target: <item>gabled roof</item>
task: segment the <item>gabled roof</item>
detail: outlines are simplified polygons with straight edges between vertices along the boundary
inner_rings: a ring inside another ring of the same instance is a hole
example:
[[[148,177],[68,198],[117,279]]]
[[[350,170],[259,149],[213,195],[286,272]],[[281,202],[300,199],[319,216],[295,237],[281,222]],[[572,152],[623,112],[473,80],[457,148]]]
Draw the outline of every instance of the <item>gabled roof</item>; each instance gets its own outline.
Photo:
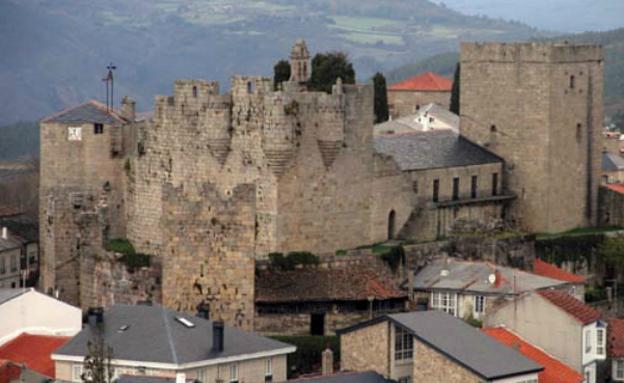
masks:
[[[453,316],[440,311],[419,311],[387,315],[338,331],[340,335],[387,320],[391,321],[411,333],[420,341],[477,375],[487,380],[516,376],[539,372],[544,368],[517,352],[502,345],[472,326]],[[385,358],[381,354],[379,358]]]
[[[6,302],[27,292],[31,291],[31,288],[26,289],[20,288],[0,288],[0,305]]]
[[[602,171],[619,171],[624,170],[624,158],[617,154],[612,153],[608,152],[603,152],[602,159]]]
[[[101,332],[106,343],[113,348],[115,360],[161,363],[177,366],[195,362],[209,362],[229,358],[229,360],[248,359],[262,355],[280,355],[295,352],[295,347],[287,344],[263,337],[253,333],[226,326],[224,330],[224,348],[222,352],[212,351],[213,321],[173,311],[158,305],[151,306],[145,305],[115,305],[104,313],[103,323],[87,326],[69,342],[54,354],[54,358],[61,360],[68,357],[83,358],[87,352],[87,343],[97,332]],[[182,318],[193,323],[195,327],[187,327],[178,318]]]
[[[314,376],[288,380],[288,382],[322,383],[389,383],[394,381],[385,379],[384,377],[373,371],[368,371],[366,372],[339,372],[331,375],[323,376]]]
[[[608,322],[608,356],[612,358],[624,358],[624,319],[609,319]]]
[[[55,377],[55,365],[51,358],[51,354],[63,345],[69,341],[70,337],[45,336],[28,334],[24,333],[1,346],[0,347],[0,359],[6,359],[18,363],[24,364],[30,369],[49,377]]]
[[[259,271],[255,280],[255,301],[267,303],[294,302],[346,301],[366,300],[372,295],[378,300],[382,299],[407,298],[407,294],[390,278],[372,268],[356,267],[347,269],[306,268],[289,271],[273,271],[269,270]]]
[[[417,91],[451,91],[453,82],[449,79],[432,72],[427,72],[416,76],[408,78],[397,83],[391,84],[387,89],[392,91],[396,90]]]
[[[499,342],[519,352],[523,355],[544,367],[543,371],[539,373],[539,383],[582,383],[584,379],[580,373],[567,365],[526,341],[514,333],[502,327],[488,328],[482,330],[482,331]]]
[[[529,291],[565,285],[562,281],[544,277],[513,268],[505,267],[482,261],[466,261],[453,258],[441,258],[433,261],[415,274],[413,282],[414,289],[429,291],[435,289],[453,290],[483,294],[500,294],[504,295],[519,294]],[[489,281],[491,276],[495,277],[494,284]]]
[[[558,290],[543,290],[538,292],[541,296],[562,310],[568,313],[578,321],[584,325],[597,321],[601,315],[599,311],[587,305],[565,292]]]
[[[69,108],[45,118],[40,122],[45,123],[62,123],[66,124],[77,123],[100,123],[110,125],[116,125],[125,123],[125,120],[117,113],[112,110],[107,110],[106,105],[94,100],[89,100],[88,102]]]
[[[503,161],[500,157],[482,147],[475,144],[451,130],[432,130],[428,131],[392,135],[383,135],[374,136],[374,148],[376,152],[393,157],[399,167],[403,171],[443,168],[476,165],[501,162]]]
[[[583,283],[587,280],[584,276],[578,275],[564,270],[560,268],[555,265],[541,260],[536,258],[533,264],[533,273],[541,276],[562,281],[574,283]]]
[[[620,184],[608,184],[603,186],[617,193],[624,194],[624,185]]]

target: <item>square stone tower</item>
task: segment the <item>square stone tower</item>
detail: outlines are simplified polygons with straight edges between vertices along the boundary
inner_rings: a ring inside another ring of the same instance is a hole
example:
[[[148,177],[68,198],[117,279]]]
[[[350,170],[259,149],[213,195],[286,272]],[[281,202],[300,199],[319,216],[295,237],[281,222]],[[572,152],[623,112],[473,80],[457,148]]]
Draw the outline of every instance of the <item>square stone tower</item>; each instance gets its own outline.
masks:
[[[603,116],[603,47],[596,45],[575,45],[564,43],[462,43],[461,50],[460,132],[467,138],[490,149],[506,160],[504,185],[518,196],[510,212],[512,218],[524,229],[535,232],[555,232],[596,224],[601,148],[601,131]]]

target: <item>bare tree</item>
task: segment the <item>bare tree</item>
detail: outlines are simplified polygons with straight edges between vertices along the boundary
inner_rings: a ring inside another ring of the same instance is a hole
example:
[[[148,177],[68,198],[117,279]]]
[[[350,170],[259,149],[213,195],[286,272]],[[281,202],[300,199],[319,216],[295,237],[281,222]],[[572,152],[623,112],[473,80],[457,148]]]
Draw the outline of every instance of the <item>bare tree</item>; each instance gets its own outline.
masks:
[[[113,381],[114,373],[111,363],[113,356],[113,349],[105,342],[103,337],[98,332],[87,344],[88,352],[84,359],[83,370],[81,378],[84,383],[110,383]]]

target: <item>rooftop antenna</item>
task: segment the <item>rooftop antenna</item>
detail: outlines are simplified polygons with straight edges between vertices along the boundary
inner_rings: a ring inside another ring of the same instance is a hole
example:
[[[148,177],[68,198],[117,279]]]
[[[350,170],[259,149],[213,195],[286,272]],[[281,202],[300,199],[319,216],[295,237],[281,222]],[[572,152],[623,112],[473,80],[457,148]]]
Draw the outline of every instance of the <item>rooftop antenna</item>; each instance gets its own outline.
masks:
[[[114,80],[113,71],[117,69],[117,68],[112,62],[106,67],[108,71],[107,76],[102,80],[106,82],[106,97],[107,111],[109,111],[113,108],[114,104]],[[109,99],[109,82],[110,84],[110,102]]]

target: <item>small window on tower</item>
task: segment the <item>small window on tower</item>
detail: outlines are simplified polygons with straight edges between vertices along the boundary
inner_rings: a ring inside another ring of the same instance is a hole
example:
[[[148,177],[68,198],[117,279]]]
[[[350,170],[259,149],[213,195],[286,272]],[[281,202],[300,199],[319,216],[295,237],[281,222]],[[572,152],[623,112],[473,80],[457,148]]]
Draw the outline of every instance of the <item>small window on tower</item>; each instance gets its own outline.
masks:
[[[581,141],[582,131],[582,124],[578,123],[576,126],[576,137],[577,143]]]
[[[570,77],[569,83],[569,87],[570,89],[574,89],[575,87],[575,77],[576,76],[572,75]]]
[[[196,98],[197,98],[198,92],[197,86],[193,86],[192,91],[193,97]]]
[[[94,126],[94,134],[103,134],[104,130],[104,128],[103,124],[99,123],[95,123]]]
[[[247,83],[247,92],[248,94],[252,94],[254,90],[254,86],[253,82],[249,81]]]

